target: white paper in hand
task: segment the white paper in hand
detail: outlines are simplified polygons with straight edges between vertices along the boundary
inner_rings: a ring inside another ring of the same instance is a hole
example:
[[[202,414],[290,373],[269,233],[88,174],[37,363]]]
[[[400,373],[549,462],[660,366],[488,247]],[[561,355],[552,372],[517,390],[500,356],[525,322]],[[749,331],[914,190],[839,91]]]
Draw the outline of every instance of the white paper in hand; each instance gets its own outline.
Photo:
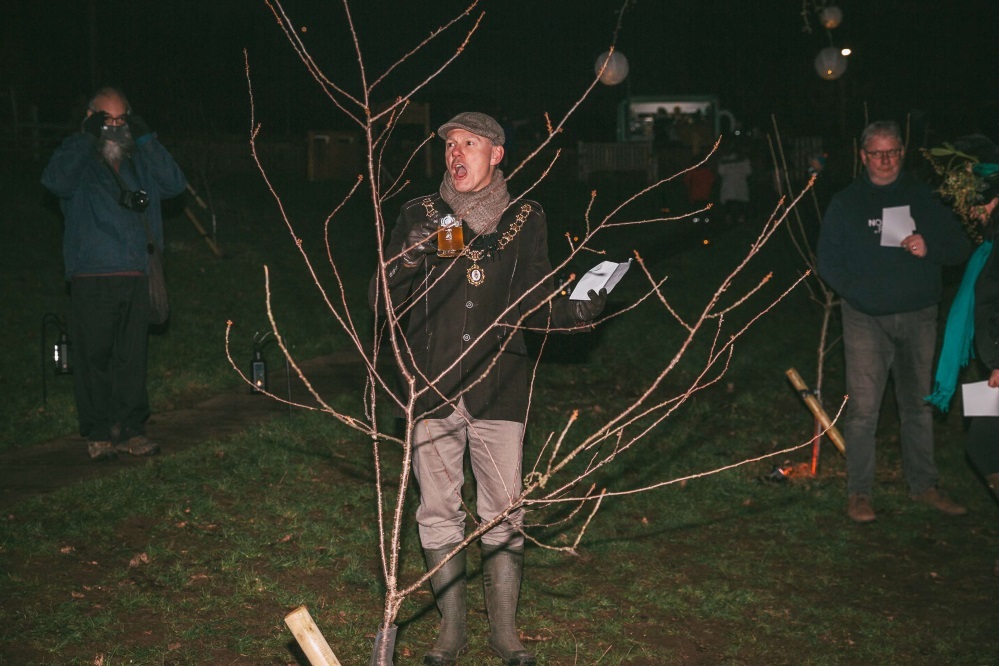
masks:
[[[570,300],[588,300],[588,291],[592,289],[598,292],[604,287],[609,294],[631,266],[630,258],[627,262],[620,263],[605,261],[597,265],[581,277],[570,296]]]
[[[999,389],[989,387],[987,381],[962,384],[962,393],[964,413],[965,417],[978,416],[999,416]]]
[[[915,224],[910,212],[910,206],[902,206],[883,208],[880,241],[881,247],[893,247],[901,249],[902,240],[915,233]]]

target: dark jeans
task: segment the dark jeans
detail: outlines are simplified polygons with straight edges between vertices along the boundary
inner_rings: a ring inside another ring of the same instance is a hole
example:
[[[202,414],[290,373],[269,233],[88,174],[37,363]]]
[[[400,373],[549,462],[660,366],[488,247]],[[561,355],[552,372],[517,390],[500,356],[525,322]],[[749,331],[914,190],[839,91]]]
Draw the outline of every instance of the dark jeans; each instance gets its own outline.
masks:
[[[148,282],[145,276],[97,276],[73,278],[71,285],[71,307],[70,330],[72,346],[74,384],[80,434],[93,441],[111,441],[113,428],[120,429],[121,439],[144,434],[143,422],[149,417],[149,403],[146,385],[147,375],[147,344],[149,320]]]
[[[848,401],[843,432],[846,443],[848,493],[870,494],[875,480],[875,435],[883,397],[889,375],[893,378],[900,422],[904,474],[911,494],[918,494],[937,484],[938,474],[934,460],[932,408],[923,398],[931,392],[933,364],[937,331],[937,305],[911,312],[880,316],[872,316],[861,313],[844,302],[842,308]]]

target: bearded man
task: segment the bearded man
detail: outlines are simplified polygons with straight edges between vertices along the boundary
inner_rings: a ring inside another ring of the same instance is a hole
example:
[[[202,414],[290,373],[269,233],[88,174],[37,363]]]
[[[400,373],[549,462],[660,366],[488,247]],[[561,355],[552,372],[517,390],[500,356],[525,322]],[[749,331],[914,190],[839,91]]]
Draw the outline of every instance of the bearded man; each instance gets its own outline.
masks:
[[[69,328],[73,347],[74,387],[80,434],[88,439],[88,455],[95,460],[114,458],[118,452],[134,455],[156,454],[160,446],[145,437],[144,424],[150,413],[147,385],[147,344],[150,308],[148,280],[149,242],[163,248],[162,199],[182,194],[187,182],[178,165],[141,118],[133,114],[124,93],[109,86],[98,91],[90,101],[80,132],[66,139],[53,155],[42,175],[42,184],[59,197],[65,220],[63,247],[66,280],[70,283],[70,307]]]
[[[442,618],[438,640],[423,660],[428,666],[450,666],[466,647],[466,550],[456,550],[464,538],[465,513],[461,496],[464,454],[468,449],[477,490],[476,511],[482,523],[497,523],[481,537],[483,581],[490,631],[489,644],[507,666],[529,666],[537,660],[520,642],[515,626],[524,559],[522,492],[522,446],[528,406],[530,362],[522,329],[568,332],[586,329],[605,307],[607,293],[590,290],[586,300],[556,298],[548,252],[546,218],[538,202],[511,199],[500,165],[504,155],[505,133],[496,120],[487,114],[465,111],[438,128],[438,135],[445,140],[446,172],[438,192],[406,202],[385,248],[385,270],[372,277],[368,300],[374,309],[385,310],[386,286],[391,306],[401,315],[408,312],[405,339],[413,353],[406,356],[408,374],[415,377],[415,413],[412,437],[414,474],[421,492],[416,518],[428,568],[443,565],[430,580]],[[460,231],[466,245],[451,257],[438,256],[438,235]],[[397,405],[406,404],[408,396],[400,396]]]

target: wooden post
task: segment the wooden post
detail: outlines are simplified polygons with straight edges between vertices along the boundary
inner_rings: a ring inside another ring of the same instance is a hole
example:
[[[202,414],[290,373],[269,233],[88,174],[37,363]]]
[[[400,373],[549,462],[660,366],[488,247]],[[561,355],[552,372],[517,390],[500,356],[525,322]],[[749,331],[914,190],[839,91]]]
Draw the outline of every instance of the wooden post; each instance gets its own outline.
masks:
[[[207,233],[189,206],[184,206],[184,212],[213,252],[218,257],[222,257],[223,253]]]
[[[213,239],[206,231],[189,205],[185,205],[184,212],[215,255],[220,258],[224,255]],[[208,206],[191,185],[187,183],[186,189],[191,196],[201,209],[205,210],[209,210]]]
[[[285,617],[285,623],[293,634],[311,666],[341,666],[327,642],[312,619],[306,607],[304,605],[297,608]]]
[[[846,443],[841,434],[835,426],[815,396],[794,368],[790,368],[785,373],[815,417],[840,453],[845,456]]]

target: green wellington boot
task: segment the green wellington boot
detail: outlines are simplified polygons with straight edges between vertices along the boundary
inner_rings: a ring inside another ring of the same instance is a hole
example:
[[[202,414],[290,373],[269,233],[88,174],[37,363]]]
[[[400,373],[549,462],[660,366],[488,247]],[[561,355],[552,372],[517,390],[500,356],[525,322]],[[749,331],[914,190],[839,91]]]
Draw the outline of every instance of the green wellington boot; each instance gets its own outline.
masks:
[[[516,549],[482,544],[483,582],[490,629],[489,645],[501,658],[506,666],[533,666],[537,660],[520,642],[516,628],[515,622],[523,571],[524,555],[523,547]]]
[[[447,562],[430,580],[438,608],[442,616],[439,634],[434,646],[424,657],[424,663],[428,666],[451,666],[455,664],[458,656],[467,648],[466,616],[467,611],[466,554],[463,549]],[[437,549],[424,549],[428,569],[435,567],[458,545],[453,544]]]

